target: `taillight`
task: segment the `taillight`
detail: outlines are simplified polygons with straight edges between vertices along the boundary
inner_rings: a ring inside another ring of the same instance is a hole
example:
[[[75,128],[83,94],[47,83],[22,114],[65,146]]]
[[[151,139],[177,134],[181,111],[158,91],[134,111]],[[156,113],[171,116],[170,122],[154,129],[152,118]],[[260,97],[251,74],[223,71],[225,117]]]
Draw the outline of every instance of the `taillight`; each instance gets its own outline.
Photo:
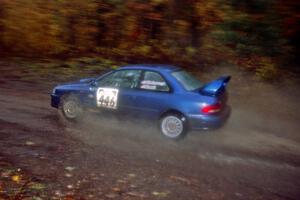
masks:
[[[202,112],[206,114],[211,114],[219,112],[221,109],[221,104],[219,103],[215,103],[217,104],[209,105],[204,105],[201,109]]]

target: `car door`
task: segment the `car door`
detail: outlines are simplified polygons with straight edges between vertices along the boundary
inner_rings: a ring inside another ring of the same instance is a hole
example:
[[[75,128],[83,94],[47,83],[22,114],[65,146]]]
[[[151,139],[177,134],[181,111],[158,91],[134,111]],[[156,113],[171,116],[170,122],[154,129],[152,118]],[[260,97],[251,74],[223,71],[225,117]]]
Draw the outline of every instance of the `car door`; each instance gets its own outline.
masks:
[[[140,81],[141,76],[142,72],[141,70],[129,69],[131,70],[125,69],[127,70],[119,70],[108,75],[104,77],[97,81],[97,87],[95,96],[96,98],[96,104],[97,108],[99,108],[103,111],[112,113],[120,115],[128,115],[132,114],[134,115],[137,110],[135,109],[137,88]]]
[[[157,119],[162,111],[168,108],[169,101],[171,100],[172,94],[171,88],[170,86],[160,73],[155,71],[145,70],[143,73],[141,81],[138,87],[139,89],[138,93],[135,94],[135,99],[136,103],[135,104],[136,110],[138,110],[137,117],[141,118],[152,119]]]

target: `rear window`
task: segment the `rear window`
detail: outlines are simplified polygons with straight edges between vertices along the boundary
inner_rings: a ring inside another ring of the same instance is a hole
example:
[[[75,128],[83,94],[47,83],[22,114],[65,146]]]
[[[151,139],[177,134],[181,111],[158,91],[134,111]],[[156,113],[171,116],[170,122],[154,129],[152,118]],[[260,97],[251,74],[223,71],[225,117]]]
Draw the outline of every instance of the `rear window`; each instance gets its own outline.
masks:
[[[176,71],[172,73],[172,76],[176,78],[186,90],[191,91],[200,88],[202,85],[200,81],[195,77],[188,73],[188,72],[182,70],[180,71]]]

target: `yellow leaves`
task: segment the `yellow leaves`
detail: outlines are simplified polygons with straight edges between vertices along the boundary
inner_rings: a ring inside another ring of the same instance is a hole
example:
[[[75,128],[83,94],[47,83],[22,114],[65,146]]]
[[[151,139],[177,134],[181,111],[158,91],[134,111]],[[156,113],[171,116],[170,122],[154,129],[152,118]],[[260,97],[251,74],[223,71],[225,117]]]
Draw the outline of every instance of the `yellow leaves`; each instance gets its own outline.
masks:
[[[9,167],[0,168],[0,200],[5,199],[11,199],[42,200],[44,196],[44,190],[46,189],[46,185],[42,183],[34,181],[32,181],[34,177],[31,177],[27,174],[21,169],[12,167],[10,163]]]
[[[20,52],[25,52],[29,54],[39,53],[39,55],[44,54],[48,55],[51,54],[57,54],[68,50],[69,46],[68,44],[70,35],[68,35],[68,17],[72,16],[79,24],[73,24],[75,33],[74,41],[79,43],[75,45],[82,47],[85,50],[94,46],[90,41],[94,41],[93,35],[95,35],[97,31],[96,26],[85,17],[91,13],[96,13],[96,4],[91,1],[72,1],[72,4],[68,5],[66,1],[55,2],[49,1],[31,1],[17,0],[15,1],[7,1],[7,8],[5,11],[5,15],[2,21],[4,30],[2,34],[3,38],[2,40],[6,46],[9,46],[13,51]],[[85,22],[79,22],[80,20]]]
[[[98,53],[102,56],[127,60],[134,60],[141,56],[143,60],[170,61],[182,63],[195,64],[202,59],[213,61],[222,60],[234,53],[238,55],[237,45],[224,41],[228,38],[245,46],[241,49],[247,49],[249,44],[257,42],[250,42],[249,35],[260,36],[265,36],[258,44],[258,48],[266,46],[266,53],[268,46],[263,42],[270,40],[279,41],[279,46],[283,41],[272,37],[281,37],[279,33],[273,33],[276,28],[280,28],[278,23],[264,29],[250,24],[242,24],[248,21],[258,22],[266,19],[264,12],[255,14],[246,12],[242,9],[237,9],[228,1],[212,0],[190,1],[186,2],[166,0],[134,1],[129,1],[61,0],[52,1],[36,0],[32,1],[24,0],[2,0],[0,9],[1,13],[0,19],[1,29],[0,45],[15,53],[38,56],[71,55]],[[253,31],[244,31],[245,35],[240,34],[242,41],[231,35],[229,29],[233,29],[230,22],[239,22],[234,27],[245,28]],[[287,29],[286,34],[293,35],[293,28]],[[224,32],[215,34],[215,32],[220,30]],[[268,33],[264,34],[256,33],[257,31]],[[232,51],[225,51],[227,47]],[[198,57],[200,51],[202,58]],[[279,50],[286,53],[287,51]]]
[[[22,179],[22,176],[20,175],[13,175],[11,178],[11,180],[17,183],[18,185]]]
[[[19,0],[14,2],[14,4],[10,3],[12,8],[6,10],[6,14],[3,23],[4,29],[3,38],[4,42],[7,46],[11,46],[17,51],[31,52],[48,53],[58,48],[59,43],[59,39],[57,37],[59,33],[54,25],[56,22],[51,12],[49,12],[48,7],[44,8],[38,2],[34,3],[27,2]]]
[[[115,69],[114,70],[118,68],[118,66],[117,65],[113,65],[112,64],[111,69]]]
[[[201,20],[201,27],[206,29],[209,28],[219,22],[223,20],[225,16],[224,7],[224,5],[219,3],[217,0],[210,0],[208,1],[202,1],[197,3],[196,6],[197,13],[199,16]]]

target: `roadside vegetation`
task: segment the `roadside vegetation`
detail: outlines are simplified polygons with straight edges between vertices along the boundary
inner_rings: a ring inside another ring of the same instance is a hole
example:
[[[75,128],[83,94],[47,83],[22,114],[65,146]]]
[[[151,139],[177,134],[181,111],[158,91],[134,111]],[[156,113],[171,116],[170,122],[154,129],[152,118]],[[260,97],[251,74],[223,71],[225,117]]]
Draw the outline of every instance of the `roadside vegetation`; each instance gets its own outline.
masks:
[[[263,79],[274,79],[284,70],[291,71],[300,70],[296,67],[298,62],[296,57],[299,47],[299,16],[297,12],[297,2],[290,0],[280,1],[262,0],[210,0],[206,1],[198,0],[181,1],[177,0],[150,0],[144,1],[130,0],[126,1],[114,0],[88,0],[84,1],[80,0],[69,1],[65,0],[46,1],[42,0],[29,1],[25,0],[2,0],[0,4],[0,51],[2,56],[9,57],[17,56],[32,59],[48,59],[55,64],[27,65],[29,71],[33,69],[45,74],[50,70],[57,70],[57,74],[64,74],[68,76],[74,73],[84,72],[88,68],[96,71],[122,63],[160,63],[177,64],[184,67],[191,66],[200,70],[218,66],[224,63],[250,71]]]
[[[92,77],[97,76],[106,71],[117,68],[117,67],[126,64],[122,62],[115,61],[101,57],[89,56],[91,57],[83,57],[63,59],[54,59],[50,58],[44,59],[30,59],[22,57],[15,57],[3,60],[0,63],[1,67],[0,72],[4,78],[8,78],[12,80],[16,80],[34,82],[54,83],[74,80],[74,78],[83,77]]]

